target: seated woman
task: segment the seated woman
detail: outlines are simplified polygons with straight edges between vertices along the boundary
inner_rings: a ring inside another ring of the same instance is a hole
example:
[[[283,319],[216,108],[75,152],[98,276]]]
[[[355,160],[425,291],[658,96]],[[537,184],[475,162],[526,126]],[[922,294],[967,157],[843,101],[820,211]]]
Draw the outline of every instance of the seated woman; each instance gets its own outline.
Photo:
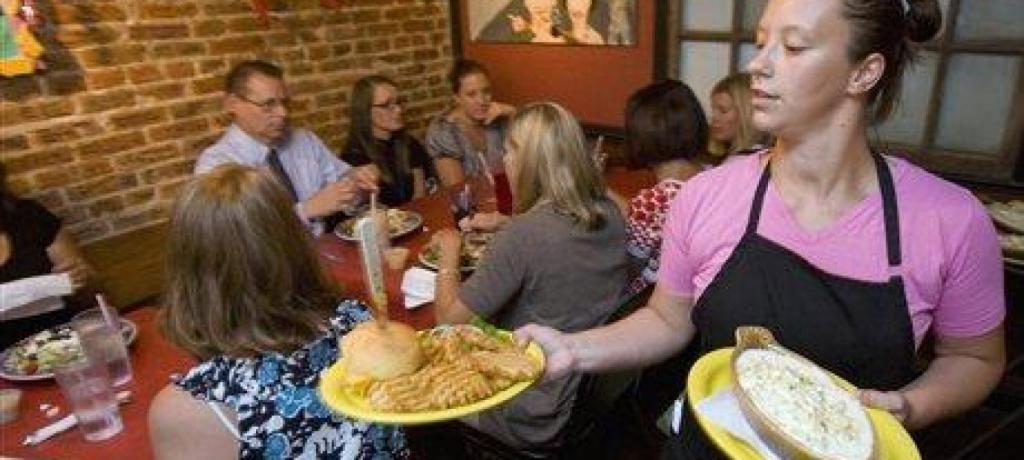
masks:
[[[425,140],[428,153],[433,157],[436,170],[444,187],[450,187],[465,182],[468,175],[486,175],[486,168],[498,167],[505,153],[503,147],[507,118],[515,112],[514,107],[493,101],[489,74],[481,64],[471,60],[459,60],[454,65],[449,77],[455,107],[446,113],[433,119],[428,128]]]
[[[72,299],[63,297],[82,290],[87,283],[91,270],[80,251],[74,237],[62,226],[59,219],[35,201],[17,198],[8,191],[6,185],[6,169],[0,163],[0,349],[42,330],[67,322],[73,316]],[[37,278],[52,273],[69,275],[66,279],[51,279]]]
[[[675,80],[665,80],[647,86],[634,93],[626,103],[626,152],[631,165],[652,169],[659,181],[655,186],[640,191],[627,205],[627,251],[634,258],[639,271],[627,288],[627,294],[635,294],[656,282],[664,221],[670,204],[685,180],[699,173],[703,168],[696,162],[707,143],[709,127],[699,102],[689,86]]]
[[[512,183],[517,213],[496,236],[476,271],[464,284],[460,284],[459,271],[460,234],[448,228],[435,236],[440,247],[439,269],[436,284],[436,318],[438,323],[463,323],[477,315],[502,328],[513,329],[534,321],[565,331],[580,331],[601,324],[614,310],[627,277],[624,222],[616,206],[606,196],[601,176],[586,147],[580,126],[569,112],[552,102],[528,106],[512,119],[506,144],[506,167]],[[542,451],[557,447],[568,418],[579,378],[576,374],[540,384],[508,404],[480,415],[469,423],[514,448]]]
[[[341,159],[353,166],[375,164],[378,170],[380,201],[389,206],[397,206],[425,195],[428,189],[428,181],[433,177],[431,162],[422,145],[404,131],[403,108],[404,100],[400,97],[396,84],[386,77],[374,75],[362,78],[355,83],[352,92],[349,113],[350,118],[349,137]]]
[[[711,103],[712,107],[710,141],[708,145],[709,156],[705,159],[707,163],[715,165],[722,163],[731,155],[751,153],[761,149],[767,144],[767,137],[754,127],[752,119],[753,109],[751,103],[751,77],[749,73],[737,73],[724,78],[714,85],[711,94]]]
[[[156,459],[228,458],[323,458],[347,456],[363,458],[407,458],[403,431],[393,427],[357,422],[331,413],[315,395],[320,373],[338,358],[340,337],[370,316],[366,307],[353,300],[342,301],[319,267],[311,249],[310,236],[293,211],[293,203],[284,188],[268,172],[237,165],[225,165],[195,179],[184,188],[172,212],[169,231],[168,282],[165,305],[157,321],[168,340],[192,354],[200,364],[156,395],[149,411],[149,428]]]

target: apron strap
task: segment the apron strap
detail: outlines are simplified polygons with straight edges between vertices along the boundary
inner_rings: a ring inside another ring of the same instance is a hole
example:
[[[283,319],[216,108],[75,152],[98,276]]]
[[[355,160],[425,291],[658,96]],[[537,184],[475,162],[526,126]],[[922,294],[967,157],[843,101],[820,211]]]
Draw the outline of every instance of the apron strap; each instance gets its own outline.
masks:
[[[898,267],[902,264],[900,239],[900,229],[897,208],[895,187],[893,179],[887,163],[880,154],[872,152],[872,157],[875,163],[877,176],[882,200],[888,262],[890,267]],[[770,161],[766,163],[756,189],[749,215],[745,235],[756,233],[757,228],[767,186],[770,180]]]
[[[763,171],[756,189],[752,204],[748,218],[748,223],[745,231],[745,235],[756,233],[757,227],[766,189],[770,179],[770,161],[765,164]]]
[[[900,231],[894,183],[888,164],[880,154],[873,152],[872,156],[875,162],[882,199],[888,261],[890,267],[899,267],[902,262],[901,254]]]

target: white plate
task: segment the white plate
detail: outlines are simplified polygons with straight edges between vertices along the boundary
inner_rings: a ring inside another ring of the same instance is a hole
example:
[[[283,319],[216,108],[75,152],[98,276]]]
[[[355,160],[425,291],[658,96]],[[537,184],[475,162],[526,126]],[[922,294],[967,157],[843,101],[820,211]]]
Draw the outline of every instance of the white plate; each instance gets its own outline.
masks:
[[[403,225],[397,228],[389,228],[389,237],[393,239],[409,234],[420,228],[423,223],[423,219],[421,215],[415,212],[396,209],[389,209],[388,212],[401,212]],[[358,238],[353,234],[353,227],[358,218],[350,218],[338,224],[334,230],[335,235],[344,240],[353,242],[357,242]]]
[[[464,240],[463,247],[465,250],[466,245],[485,246],[489,245],[493,241],[494,233],[469,233],[464,235]],[[435,271],[439,269],[438,265],[427,257],[428,253],[437,251],[433,241],[423,246],[418,255],[419,262],[423,265]],[[483,257],[482,253],[480,257],[468,264],[462,264],[459,269],[464,272],[471,272],[476,269]],[[467,242],[471,240],[476,242]]]
[[[35,381],[53,378],[52,372],[46,372],[31,374],[23,374],[6,366],[8,356],[12,351],[37,335],[37,333],[16,343],[0,353],[0,378],[12,381]],[[120,317],[121,331],[128,345],[134,342],[138,335],[138,327],[131,321]],[[63,327],[70,327],[68,324],[64,324],[50,329],[53,330]]]

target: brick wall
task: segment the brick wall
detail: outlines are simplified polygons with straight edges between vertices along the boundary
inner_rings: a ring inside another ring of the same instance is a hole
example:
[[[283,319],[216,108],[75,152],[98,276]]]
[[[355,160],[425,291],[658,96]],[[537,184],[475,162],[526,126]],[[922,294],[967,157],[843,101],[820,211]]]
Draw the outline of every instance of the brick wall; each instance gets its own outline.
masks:
[[[49,69],[32,76],[0,79],[0,159],[8,167],[10,189],[23,196],[38,199],[60,216],[81,241],[95,240],[163,220],[177,191],[190,174],[197,154],[219,136],[227,122],[220,105],[223,76],[233,63],[250,58],[266,58],[284,67],[293,102],[293,124],[314,130],[334,151],[341,151],[347,127],[346,111],[351,84],[361,76],[378,72],[396,79],[410,103],[405,114],[411,131],[421,135],[429,117],[444,109],[449,99],[444,77],[451,62],[448,2],[441,0],[346,0],[338,10],[325,9],[319,0],[272,1],[271,26],[260,25],[246,0],[40,0],[35,3],[48,22],[36,36],[46,45]]]

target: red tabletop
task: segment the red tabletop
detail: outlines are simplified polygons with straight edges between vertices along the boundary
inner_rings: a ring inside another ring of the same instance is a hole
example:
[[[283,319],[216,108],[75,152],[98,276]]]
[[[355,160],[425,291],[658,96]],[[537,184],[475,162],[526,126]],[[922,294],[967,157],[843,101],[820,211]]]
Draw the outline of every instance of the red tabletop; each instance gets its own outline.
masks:
[[[153,458],[148,436],[147,415],[150,403],[157,392],[169,383],[171,375],[185,373],[194,363],[183,351],[164,340],[154,325],[156,308],[146,307],[126,314],[139,328],[138,338],[131,347],[133,381],[124,388],[132,392],[131,402],[120,407],[125,427],[123,432],[106,441],[94,443],[85,441],[78,428],[64,432],[36,446],[27,447],[20,444],[28,434],[65,416],[70,410],[54,380],[34,382],[9,382],[0,380],[0,388],[16,387],[24,391],[18,420],[0,427],[0,456],[22,458],[105,460],[125,458]],[[324,265],[334,279],[342,283],[345,296],[366,299],[360,256],[356,244],[342,240],[332,233],[326,233],[316,240],[316,249]],[[409,266],[415,264],[420,250],[430,239],[430,235],[439,228],[453,225],[445,194],[435,194],[410,203],[402,208],[422,214],[424,226],[421,230],[397,239],[392,244],[410,249]],[[400,289],[402,270],[386,270],[386,282],[389,294],[389,315],[391,319],[409,324],[419,330],[434,326],[433,303],[411,310],[405,310]],[[608,186],[625,196],[632,196],[641,188],[655,183],[650,172],[615,169],[607,176]],[[49,420],[38,408],[44,403],[60,406],[61,414]]]

